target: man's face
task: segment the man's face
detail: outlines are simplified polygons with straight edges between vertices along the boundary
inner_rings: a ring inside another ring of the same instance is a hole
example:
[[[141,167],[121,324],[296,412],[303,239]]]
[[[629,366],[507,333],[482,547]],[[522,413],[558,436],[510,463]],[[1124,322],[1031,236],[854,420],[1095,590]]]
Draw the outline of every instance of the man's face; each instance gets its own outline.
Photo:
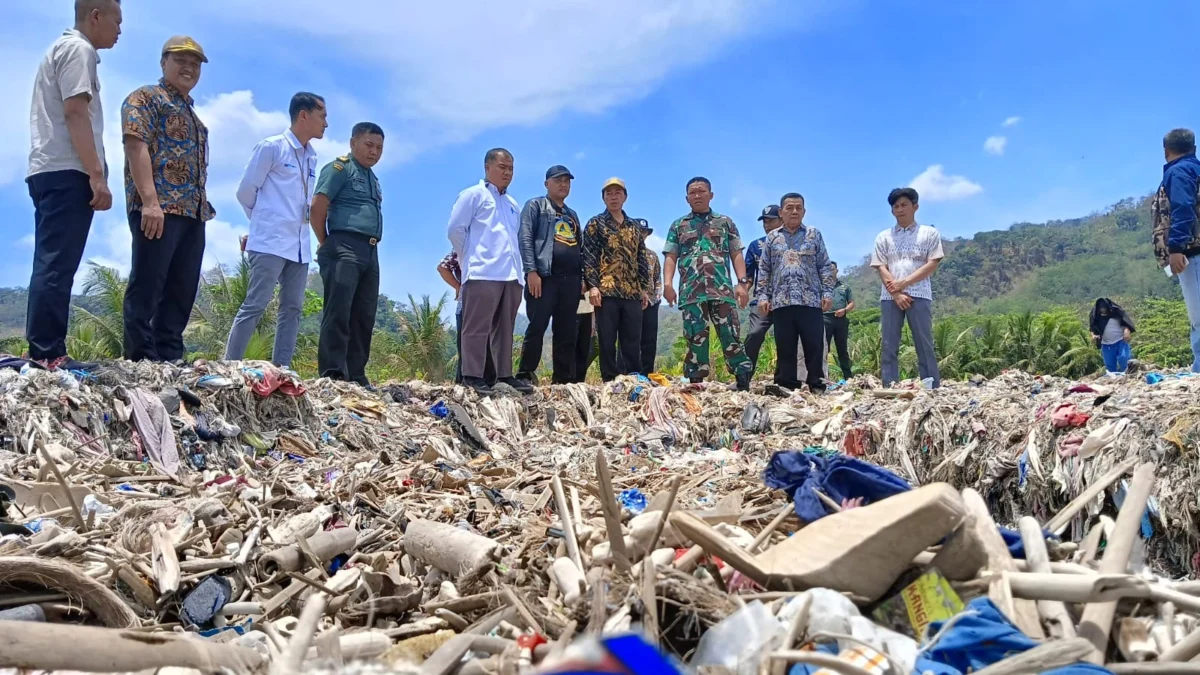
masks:
[[[302,128],[307,134],[313,138],[323,138],[325,130],[328,126],[327,119],[327,112],[324,103],[318,102],[317,107],[310,111],[301,111],[298,119]]]
[[[548,196],[558,201],[563,201],[569,196],[571,185],[571,177],[564,175],[551,178],[545,181]]]
[[[94,48],[99,49],[108,49],[114,47],[120,36],[123,17],[121,5],[114,0],[110,0],[102,8],[94,9],[88,19],[94,41]]]
[[[603,200],[607,208],[611,211],[620,211],[626,201],[627,197],[626,190],[617,185],[612,185],[605,188],[602,194]]]
[[[367,168],[371,168],[377,164],[383,153],[384,139],[382,135],[371,133],[364,133],[351,139],[351,151],[354,158],[359,164]]]
[[[836,264],[832,264],[831,267],[833,276],[836,281],[838,274],[838,268]]]
[[[708,184],[698,181],[691,183],[687,188],[687,201],[694,213],[707,213],[710,209],[710,205],[713,195]]]
[[[485,177],[487,181],[501,191],[506,190],[512,181],[514,172],[514,161],[512,157],[506,154],[501,154],[491,161],[485,164]]]
[[[790,228],[795,228],[802,224],[805,213],[805,207],[804,200],[800,198],[790,198],[785,200],[780,209],[782,217],[783,225]]]
[[[892,212],[897,221],[907,223],[913,220],[918,209],[918,205],[913,203],[908,197],[900,197],[891,207]]]
[[[763,220],[764,233],[769,233],[781,227],[783,223],[782,218],[767,218]]]
[[[169,84],[182,93],[189,93],[198,83],[202,68],[202,62],[198,55],[188,52],[173,52],[167,54],[162,61],[164,77]]]

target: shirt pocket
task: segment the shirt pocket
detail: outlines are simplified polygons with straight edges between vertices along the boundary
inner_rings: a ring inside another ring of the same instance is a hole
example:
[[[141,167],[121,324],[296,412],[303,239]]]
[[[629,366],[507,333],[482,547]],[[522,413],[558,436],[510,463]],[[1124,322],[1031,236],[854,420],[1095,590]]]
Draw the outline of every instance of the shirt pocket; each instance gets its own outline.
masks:
[[[364,176],[358,175],[350,180],[351,187],[354,191],[365,195],[368,191],[367,181]]]

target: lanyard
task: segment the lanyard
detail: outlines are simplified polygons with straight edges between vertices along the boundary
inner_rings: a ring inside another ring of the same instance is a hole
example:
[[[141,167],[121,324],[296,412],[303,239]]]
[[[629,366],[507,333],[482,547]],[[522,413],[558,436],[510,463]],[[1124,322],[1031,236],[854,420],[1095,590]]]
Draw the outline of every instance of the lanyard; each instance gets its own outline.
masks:
[[[298,150],[293,147],[292,149],[300,171],[303,194],[303,219],[306,223],[310,222],[311,215],[309,197],[309,171],[307,166],[306,157],[302,159]]]

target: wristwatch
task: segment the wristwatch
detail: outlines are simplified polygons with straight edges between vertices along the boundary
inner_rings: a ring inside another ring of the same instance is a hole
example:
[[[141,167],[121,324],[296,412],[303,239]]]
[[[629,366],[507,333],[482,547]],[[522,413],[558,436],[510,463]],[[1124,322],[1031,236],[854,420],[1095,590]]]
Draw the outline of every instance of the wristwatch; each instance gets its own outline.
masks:
[[[748,277],[743,277],[739,279],[738,278],[738,283],[744,285],[749,285],[751,281],[749,277],[747,276]]]

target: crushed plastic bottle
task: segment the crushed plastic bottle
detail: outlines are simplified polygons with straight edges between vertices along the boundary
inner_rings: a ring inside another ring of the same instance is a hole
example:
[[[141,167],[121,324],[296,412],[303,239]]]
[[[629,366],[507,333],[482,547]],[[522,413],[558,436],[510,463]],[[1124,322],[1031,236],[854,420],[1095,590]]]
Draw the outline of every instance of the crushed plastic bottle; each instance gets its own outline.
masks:
[[[100,501],[94,494],[89,494],[83,499],[82,510],[85,517],[92,513],[96,513],[96,519],[99,520],[116,514],[118,510],[113,507]]]
[[[643,512],[647,506],[647,500],[645,495],[639,490],[635,488],[631,488],[621,492],[618,499],[621,505],[633,515],[637,515]]]

